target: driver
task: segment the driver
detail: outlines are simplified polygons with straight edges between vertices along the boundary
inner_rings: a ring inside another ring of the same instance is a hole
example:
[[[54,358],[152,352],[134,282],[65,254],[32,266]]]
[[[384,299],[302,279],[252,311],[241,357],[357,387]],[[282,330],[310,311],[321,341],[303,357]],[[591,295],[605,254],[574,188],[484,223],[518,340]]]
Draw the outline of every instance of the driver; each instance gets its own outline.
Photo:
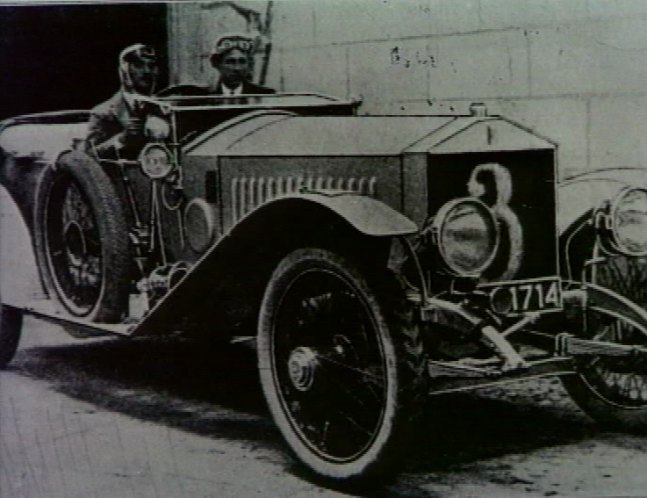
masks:
[[[99,156],[113,156],[123,152],[135,150],[143,144],[145,113],[140,104],[135,98],[137,95],[150,96],[154,91],[158,74],[158,62],[156,54],[152,47],[142,44],[135,44],[123,49],[119,56],[119,75],[121,83],[121,87],[118,92],[106,101],[98,105],[92,109],[88,125],[87,142],[90,152],[94,152]]]

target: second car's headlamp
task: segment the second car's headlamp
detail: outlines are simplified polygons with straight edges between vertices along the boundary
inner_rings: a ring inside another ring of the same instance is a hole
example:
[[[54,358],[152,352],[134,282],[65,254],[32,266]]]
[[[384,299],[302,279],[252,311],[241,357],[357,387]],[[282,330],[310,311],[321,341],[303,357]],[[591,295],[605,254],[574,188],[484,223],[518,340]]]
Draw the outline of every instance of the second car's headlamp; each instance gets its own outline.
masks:
[[[152,179],[160,179],[166,177],[173,169],[174,164],[172,154],[164,144],[158,143],[150,143],[143,148],[139,156],[139,162],[143,173],[148,177]]]
[[[647,256],[647,189],[634,187],[627,187],[621,190],[609,205],[606,221],[603,226],[603,236],[613,249],[630,256]]]
[[[443,205],[434,217],[432,224],[432,230],[436,247],[441,260],[452,274],[468,277],[475,277],[480,275],[492,262],[496,255],[500,238],[498,226],[492,211],[481,201],[475,198],[463,198],[450,201]]]

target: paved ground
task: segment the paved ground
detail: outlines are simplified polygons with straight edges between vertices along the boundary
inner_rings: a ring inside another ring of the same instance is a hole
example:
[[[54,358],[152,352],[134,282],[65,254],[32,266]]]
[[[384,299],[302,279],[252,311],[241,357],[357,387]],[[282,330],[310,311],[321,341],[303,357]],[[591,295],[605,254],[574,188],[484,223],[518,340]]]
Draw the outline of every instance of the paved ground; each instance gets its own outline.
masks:
[[[25,341],[14,368],[0,374],[0,497],[95,497],[282,496],[326,495],[330,493],[283,469],[292,463],[284,453],[262,444],[249,444],[245,439],[237,440],[235,435],[247,425],[253,426],[251,433],[274,433],[272,425],[265,418],[238,413],[233,417],[240,428],[230,427],[232,438],[213,437],[131,416],[65,395],[59,391],[79,388],[75,382],[83,384],[82,373],[75,365],[49,364],[40,355],[75,354],[76,342],[50,326],[41,326],[33,321],[27,324]],[[147,392],[123,389],[114,382],[108,390],[116,397],[138,397],[137,403],[146,403]],[[207,426],[222,422],[221,432],[226,433],[231,423],[231,411],[218,409]],[[198,406],[188,404],[177,410],[195,411]],[[38,375],[37,367],[44,377],[34,380],[30,375]],[[111,358],[116,366],[119,362],[119,354]],[[168,405],[178,402],[171,395]],[[62,374],[57,377],[51,370],[59,370]],[[103,397],[101,391],[90,396]]]
[[[123,341],[114,339],[81,341],[70,338],[58,328],[27,319],[22,346],[11,369],[0,373],[0,498],[48,497],[170,497],[329,496],[344,495],[317,485],[293,462],[267,414],[256,374],[254,351],[240,346],[219,353],[198,348],[178,339]],[[543,380],[470,394],[439,397],[429,403],[417,440],[398,478],[391,485],[371,491],[370,496],[647,496],[647,438],[602,432],[573,406],[556,380]],[[12,222],[10,229],[3,227],[0,248],[4,264],[26,276],[4,283],[3,298],[33,280],[26,275],[33,270],[26,234],[12,220],[6,207],[0,211],[0,224]]]
[[[217,359],[177,339],[135,342],[108,340],[77,341],[56,328],[30,320],[26,325],[24,341],[12,369],[0,373],[0,497],[161,497],[336,496],[344,494],[318,486],[291,460],[265,409],[254,369],[254,353],[247,348],[234,348]],[[428,408],[418,441],[396,482],[369,494],[388,496],[647,496],[647,438],[601,432],[570,403],[556,381],[524,383],[516,388],[485,391],[475,395],[454,395],[437,398]]]

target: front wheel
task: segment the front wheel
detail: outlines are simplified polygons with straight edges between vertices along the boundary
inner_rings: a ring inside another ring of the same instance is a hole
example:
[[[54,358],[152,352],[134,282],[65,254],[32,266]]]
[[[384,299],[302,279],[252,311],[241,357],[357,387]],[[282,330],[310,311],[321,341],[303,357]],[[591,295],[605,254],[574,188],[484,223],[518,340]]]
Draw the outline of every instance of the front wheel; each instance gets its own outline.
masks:
[[[566,376],[562,380],[568,392],[581,409],[598,422],[615,429],[642,432],[647,432],[647,364],[642,356],[621,357],[592,355],[576,358],[576,375]],[[644,259],[621,257],[609,258],[594,268],[590,280],[594,283],[610,289],[632,300],[640,306],[645,307],[645,296]],[[630,323],[602,310],[588,310],[585,315],[582,330],[580,334],[584,338],[647,348],[647,336]]]
[[[288,444],[300,460],[321,477],[348,482],[356,482],[385,477],[395,466],[397,457],[409,434],[413,420],[422,407],[426,363],[413,311],[395,277],[387,272],[369,281],[351,262],[327,250],[312,248],[294,250],[281,261],[271,277],[262,301],[258,330],[258,357],[262,387],[273,417]]]

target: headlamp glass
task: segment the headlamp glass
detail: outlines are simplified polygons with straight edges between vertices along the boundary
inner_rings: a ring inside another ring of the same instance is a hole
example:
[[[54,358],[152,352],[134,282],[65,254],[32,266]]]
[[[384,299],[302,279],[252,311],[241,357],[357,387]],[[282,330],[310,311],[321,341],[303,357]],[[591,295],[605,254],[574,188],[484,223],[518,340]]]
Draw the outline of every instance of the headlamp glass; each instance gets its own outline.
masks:
[[[492,263],[499,245],[499,232],[497,223],[490,209],[482,202],[473,198],[465,198],[451,201],[445,204],[438,212],[434,220],[434,229],[438,251],[442,260],[451,272],[460,276],[478,276]]]
[[[152,143],[145,146],[140,154],[139,159],[140,166],[144,174],[151,179],[158,179],[166,177],[172,170],[174,165],[172,156],[169,150],[162,144]]]
[[[627,254],[635,256],[647,255],[647,190],[642,188],[637,188],[629,187],[620,192],[611,205],[611,216],[612,234],[615,244],[619,250]]]

